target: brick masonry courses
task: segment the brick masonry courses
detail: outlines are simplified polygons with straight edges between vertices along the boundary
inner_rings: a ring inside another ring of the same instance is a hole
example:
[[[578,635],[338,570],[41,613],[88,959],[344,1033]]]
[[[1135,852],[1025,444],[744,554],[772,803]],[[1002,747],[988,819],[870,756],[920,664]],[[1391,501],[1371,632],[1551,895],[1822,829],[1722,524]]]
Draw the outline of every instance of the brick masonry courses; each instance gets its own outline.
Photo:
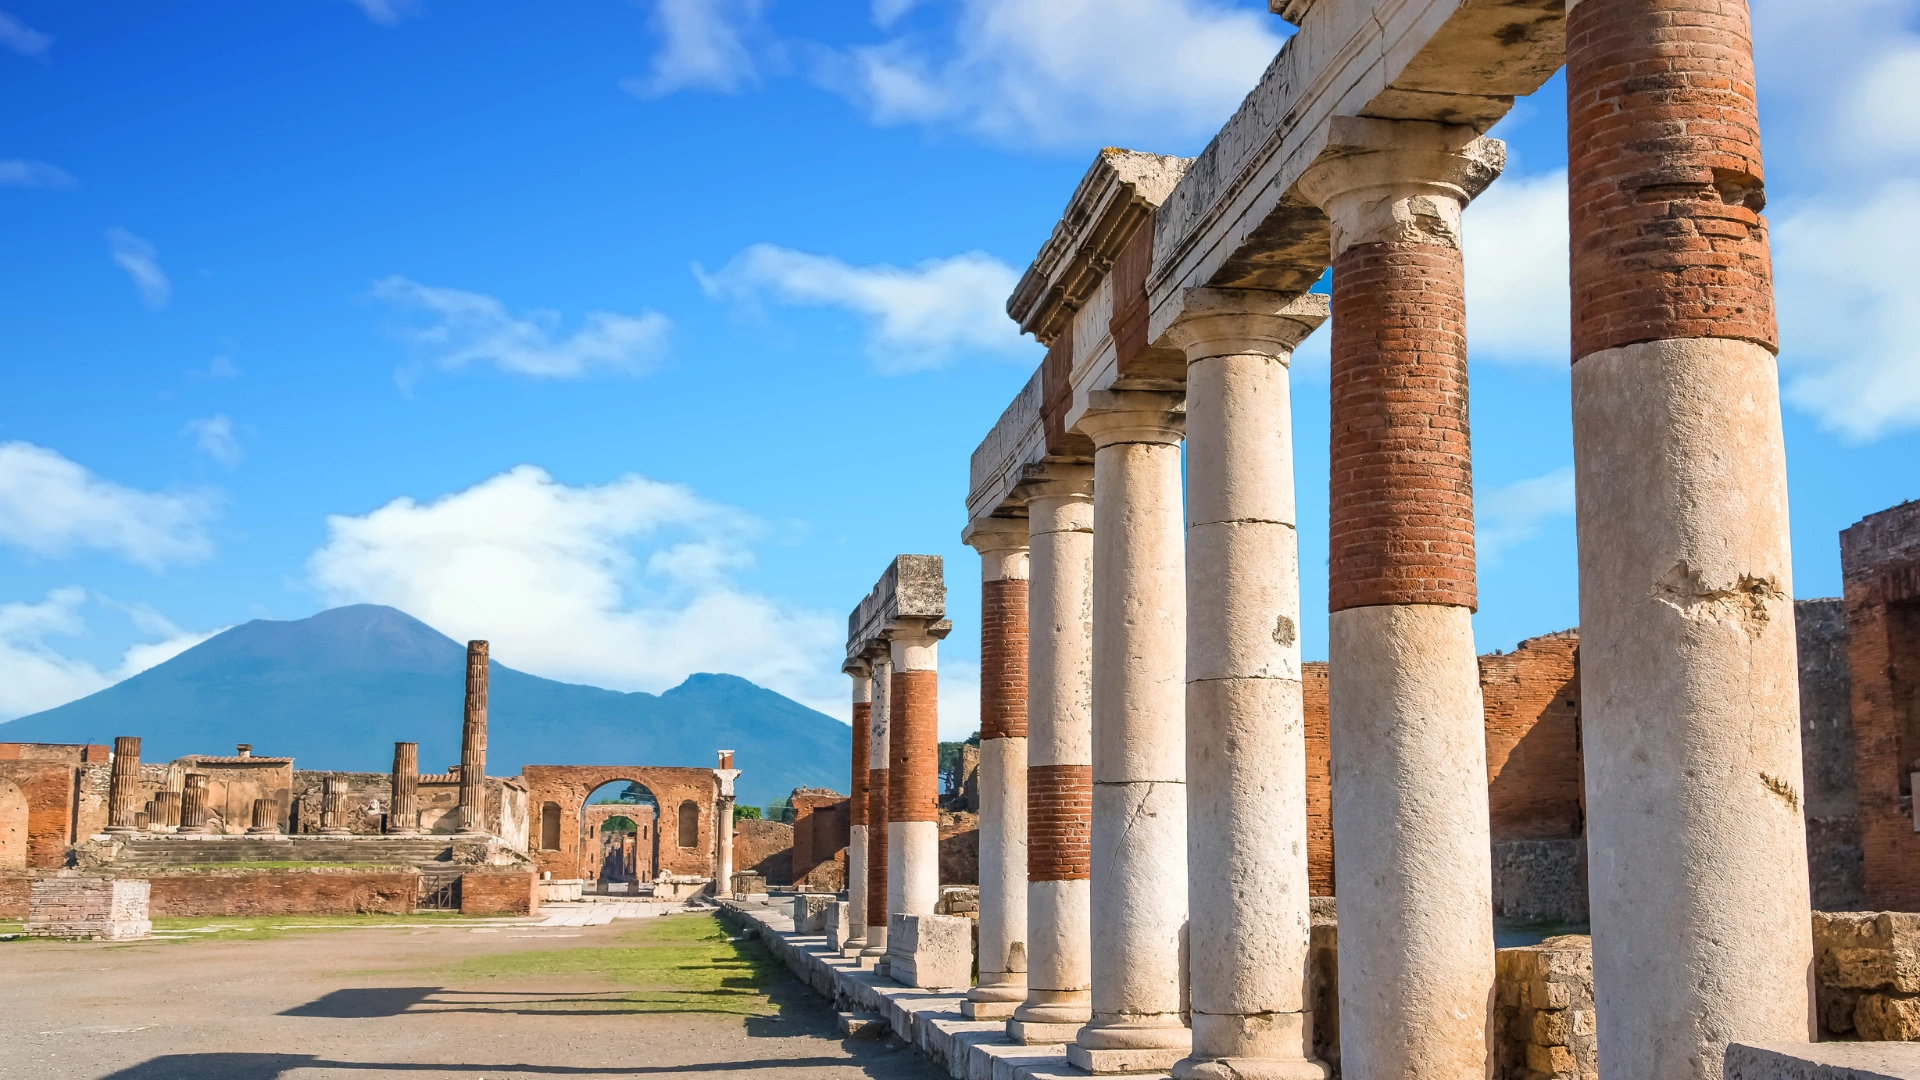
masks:
[[[1841,533],[1841,556],[1848,633],[1847,660],[1851,678],[1851,712],[1866,904],[1873,908],[1920,911],[1920,833],[1916,833],[1911,774],[1920,763],[1920,502],[1907,502],[1864,519]]]
[[[520,773],[526,784],[528,813],[538,822],[547,803],[553,802],[560,810],[560,842],[559,849],[535,851],[536,868],[559,878],[577,875],[580,841],[580,810],[594,789],[613,782],[637,782],[653,794],[658,807],[660,843],[658,869],[674,876],[712,877],[714,858],[713,816],[718,784],[711,769],[670,767],[528,765]],[[682,806],[690,802],[696,815],[691,845],[683,845],[680,825]]]
[[[0,869],[53,868],[64,865],[68,845],[103,830],[107,823],[112,774],[106,746],[43,747],[33,744],[0,744]]]
[[[538,875],[532,872],[513,872],[509,873],[467,873],[460,876],[460,911],[462,915],[475,916],[529,915],[537,913],[539,906]]]
[[[981,690],[981,740],[1027,737],[1028,613],[1029,581],[1023,578],[1003,578],[982,582],[982,671],[995,673],[992,679],[983,679]]]

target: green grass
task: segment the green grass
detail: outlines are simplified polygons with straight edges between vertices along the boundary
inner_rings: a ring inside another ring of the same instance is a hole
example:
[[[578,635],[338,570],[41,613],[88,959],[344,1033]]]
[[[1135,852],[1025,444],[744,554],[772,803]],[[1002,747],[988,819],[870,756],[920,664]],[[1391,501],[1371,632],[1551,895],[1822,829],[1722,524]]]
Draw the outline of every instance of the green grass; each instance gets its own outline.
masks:
[[[332,862],[285,860],[263,860],[196,864],[190,864],[166,868],[167,873],[188,872],[210,872],[224,870],[283,869],[343,869],[362,870],[385,869],[397,871],[407,871],[415,868],[410,865],[404,864],[369,862]]]
[[[527,950],[474,957],[441,971],[463,980],[521,979],[544,976],[603,981],[619,988],[609,992],[570,995],[564,1000],[516,1003],[515,1008],[536,1011],[634,1013],[711,1013],[747,1016],[770,1015],[776,1011],[762,990],[779,966],[758,944],[733,939],[713,916],[688,914],[638,920],[634,928],[621,932],[613,946]]]
[[[216,940],[266,940],[296,934],[329,932],[373,927],[457,925],[463,921],[485,926],[485,920],[467,919],[452,911],[403,915],[368,914],[319,916],[287,915],[230,917],[159,918],[152,920],[155,933],[172,936],[161,939],[170,942]]]

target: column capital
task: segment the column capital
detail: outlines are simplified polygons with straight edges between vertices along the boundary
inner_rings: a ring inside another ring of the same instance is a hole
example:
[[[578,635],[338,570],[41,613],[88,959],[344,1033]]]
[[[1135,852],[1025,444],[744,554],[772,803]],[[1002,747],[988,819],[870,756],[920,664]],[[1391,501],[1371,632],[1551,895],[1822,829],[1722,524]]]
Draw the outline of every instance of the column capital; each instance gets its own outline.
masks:
[[[1189,364],[1219,355],[1269,355],[1287,363],[1295,346],[1330,317],[1330,296],[1315,293],[1289,294],[1258,290],[1194,287],[1182,291],[1182,311],[1167,331],[1167,336],[1186,353]]]
[[[1093,492],[1094,468],[1090,463],[1049,462],[1032,463],[1023,469],[1021,480],[1014,486],[1012,498],[1027,504],[1039,499],[1058,497],[1074,497],[1091,498]],[[1031,531],[1031,513],[1028,523]]]
[[[1185,398],[1183,394],[1158,391],[1118,390],[1097,390],[1090,393],[1088,409],[1074,427],[1092,438],[1097,450],[1123,443],[1179,444],[1183,438],[1185,422]]]
[[[848,657],[843,663],[842,671],[856,681],[871,679],[873,672],[873,661],[865,656]]]
[[[1435,244],[1459,248],[1460,216],[1465,206],[1499,176],[1505,165],[1505,143],[1481,136],[1469,126],[1356,117],[1334,117],[1326,150],[1300,177],[1297,187],[1331,218],[1332,255],[1337,256],[1354,245],[1387,242]]]
[[[961,532],[961,542],[979,552],[984,560],[994,553],[1023,552],[1029,547],[1027,519],[1023,517],[991,517],[971,522]]]

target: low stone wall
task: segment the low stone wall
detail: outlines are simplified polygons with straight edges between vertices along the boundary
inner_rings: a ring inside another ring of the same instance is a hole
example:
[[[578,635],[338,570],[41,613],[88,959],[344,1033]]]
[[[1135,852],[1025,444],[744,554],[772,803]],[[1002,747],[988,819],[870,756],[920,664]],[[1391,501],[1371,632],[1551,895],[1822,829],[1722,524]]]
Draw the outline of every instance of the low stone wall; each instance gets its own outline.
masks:
[[[461,875],[460,894],[460,912],[464,915],[531,915],[539,910],[539,883],[533,871],[504,873],[469,873]]]
[[[1538,945],[1503,949],[1496,951],[1496,994],[1494,1028],[1496,1064],[1494,1080],[1592,1080],[1597,1074],[1591,938],[1571,935],[1547,939]]]
[[[1920,1041],[1920,913],[1894,912],[1817,912],[1812,913],[1817,980],[1816,1005],[1821,1039],[1854,1038],[1876,1041]]]
[[[151,931],[148,882],[112,879],[95,876],[59,875],[32,882],[24,932],[30,936],[103,940],[126,940],[146,937]]]
[[[1585,838],[1500,841],[1492,845],[1493,911],[1496,918],[1533,923],[1585,924],[1589,919],[1586,844]]]

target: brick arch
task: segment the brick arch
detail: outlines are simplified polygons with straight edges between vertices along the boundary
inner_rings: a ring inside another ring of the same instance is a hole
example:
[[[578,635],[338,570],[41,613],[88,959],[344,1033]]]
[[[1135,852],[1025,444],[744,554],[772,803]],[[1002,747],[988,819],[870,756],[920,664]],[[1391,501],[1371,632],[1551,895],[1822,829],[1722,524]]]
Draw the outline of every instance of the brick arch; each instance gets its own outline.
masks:
[[[572,878],[580,872],[582,811],[590,794],[599,787],[614,782],[639,783],[655,796],[659,817],[653,824],[656,834],[672,839],[678,837],[680,804],[690,800],[699,808],[697,846],[690,848],[663,842],[658,846],[657,870],[668,874],[712,879],[714,869],[713,809],[718,799],[718,783],[711,769],[643,766],[578,766],[532,765],[523,767],[520,773],[529,786],[528,803],[537,807],[551,801],[560,808],[560,833],[558,849],[530,851],[539,870],[552,873],[555,878]]]

